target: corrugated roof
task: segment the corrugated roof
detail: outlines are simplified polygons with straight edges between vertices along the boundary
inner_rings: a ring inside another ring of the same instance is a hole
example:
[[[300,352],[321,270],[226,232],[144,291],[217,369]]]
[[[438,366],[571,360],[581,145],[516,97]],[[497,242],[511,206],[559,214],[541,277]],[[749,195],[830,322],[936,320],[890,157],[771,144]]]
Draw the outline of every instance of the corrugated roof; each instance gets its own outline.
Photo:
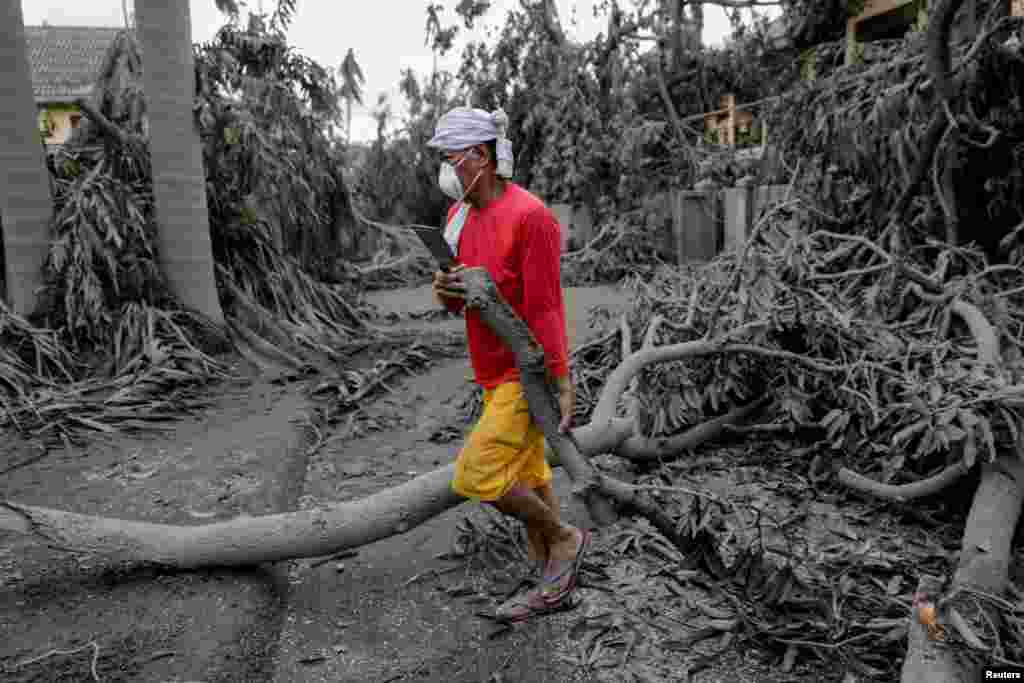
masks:
[[[121,29],[109,27],[58,26],[25,26],[34,94],[37,102],[64,101],[88,95],[94,86],[106,52],[114,38]]]

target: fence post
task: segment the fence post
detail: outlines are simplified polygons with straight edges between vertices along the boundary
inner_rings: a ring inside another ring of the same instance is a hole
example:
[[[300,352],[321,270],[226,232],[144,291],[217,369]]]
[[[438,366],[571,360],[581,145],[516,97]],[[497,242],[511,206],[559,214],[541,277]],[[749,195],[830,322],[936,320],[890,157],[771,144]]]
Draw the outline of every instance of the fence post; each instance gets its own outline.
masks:
[[[745,244],[753,220],[754,186],[750,185],[739,185],[731,188],[724,188],[722,197],[723,211],[723,250],[728,251],[738,248]]]
[[[711,260],[718,254],[721,243],[721,230],[720,213],[718,209],[718,188],[713,188],[706,190],[686,190],[677,192],[672,199],[672,223],[676,265],[682,265],[689,262],[705,262]]]
[[[726,145],[730,147],[734,147],[736,143],[736,113],[735,96],[732,94],[726,94],[723,99],[728,113],[726,139]]]

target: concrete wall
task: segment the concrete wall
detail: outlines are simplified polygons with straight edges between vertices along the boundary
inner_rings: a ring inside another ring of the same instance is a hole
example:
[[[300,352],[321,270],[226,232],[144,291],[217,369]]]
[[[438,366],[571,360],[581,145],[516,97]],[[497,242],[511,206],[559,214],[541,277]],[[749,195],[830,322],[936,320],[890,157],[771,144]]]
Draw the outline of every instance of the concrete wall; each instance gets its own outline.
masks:
[[[687,190],[655,195],[645,198],[643,207],[647,215],[646,229],[655,236],[655,244],[661,259],[679,265],[709,261],[724,250],[733,250],[744,245],[753,227],[765,211],[784,200],[788,187],[784,185],[768,185],[717,189],[713,190]],[[566,204],[555,204],[550,206],[563,227],[562,243],[564,252],[571,242],[578,247],[596,235],[589,211]]]
[[[575,206],[565,203],[549,205],[561,225],[562,248],[563,254],[571,248],[579,248],[595,237],[593,214],[588,206]]]
[[[720,203],[714,192],[686,190],[673,193],[671,207],[674,261],[678,265],[695,262],[704,262],[713,259],[722,248],[722,215]]]
[[[678,265],[709,261],[721,252],[737,249],[744,245],[753,227],[764,212],[784,200],[788,189],[787,185],[767,185],[703,190],[687,190],[650,196],[644,199],[644,208],[647,214],[646,228],[654,235],[658,253],[666,262]],[[572,244],[577,248],[596,235],[590,210],[562,203],[550,205],[563,228],[562,239],[563,252]]]
[[[732,250],[743,246],[757,221],[766,210],[784,201],[789,186],[783,185],[726,188],[722,189],[722,199],[724,219],[723,231],[724,235],[723,249]]]

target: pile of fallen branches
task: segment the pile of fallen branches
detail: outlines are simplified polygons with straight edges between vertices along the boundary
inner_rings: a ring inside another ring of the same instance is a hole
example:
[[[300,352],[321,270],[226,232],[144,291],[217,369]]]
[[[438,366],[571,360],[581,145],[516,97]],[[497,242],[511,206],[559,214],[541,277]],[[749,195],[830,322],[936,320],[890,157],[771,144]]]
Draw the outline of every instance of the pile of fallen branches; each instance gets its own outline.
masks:
[[[379,396],[396,391],[391,385],[404,377],[422,372],[440,359],[458,357],[464,355],[463,341],[453,337],[440,340],[414,339],[407,346],[403,345],[388,357],[376,360],[372,366],[365,370],[344,370],[335,378],[320,383],[312,389],[312,396],[328,403],[330,412],[336,419],[367,406]]]
[[[371,291],[406,286],[416,283],[428,283],[437,267],[436,261],[412,230],[410,225],[392,225],[373,220],[367,217],[354,202],[351,208],[353,214],[364,230],[379,232],[381,245],[369,263],[356,266],[360,284],[367,291]]]
[[[1024,269],[1013,265],[988,267],[978,251],[938,244],[935,269],[899,260],[866,238],[820,230],[804,233],[799,226],[813,224],[814,209],[793,200],[763,218],[744,253],[724,256],[686,276],[665,269],[647,283],[641,277],[626,283],[636,291],[634,310],[604,335],[573,352],[582,417],[589,417],[600,387],[637,351],[650,358],[668,354],[662,347],[688,350],[683,357],[641,369],[622,401],[641,414],[640,430],[648,437],[670,436],[770,392],[776,399],[770,418],[779,425],[797,429],[813,423],[822,428],[822,448],[845,465],[873,469],[885,482],[924,476],[956,462],[961,447],[969,461],[994,458],[996,443],[1015,434],[1020,400],[1013,386],[1021,351],[1017,335],[1024,322]],[[1010,376],[1005,379],[977,364],[978,344],[1000,343]],[[991,323],[996,338],[974,336],[981,318]]]
[[[934,542],[909,545],[895,528],[895,521],[864,504],[835,506],[820,503],[809,505],[807,487],[801,483],[802,458],[786,456],[791,444],[755,439],[738,458],[723,449],[704,461],[706,466],[742,471],[746,476],[725,477],[727,490],[702,489],[694,470],[702,469],[699,462],[667,464],[638,480],[638,485],[647,487],[670,518],[681,520],[675,528],[643,526],[624,533],[619,545],[652,551],[661,561],[676,564],[683,570],[665,574],[679,583],[696,583],[708,590],[717,607],[697,602],[698,614],[707,618],[698,630],[683,638],[687,644],[725,635],[722,645],[704,659],[704,664],[733,647],[756,647],[777,657],[771,668],[789,672],[805,661],[842,666],[848,674],[892,680],[906,642],[908,602],[903,593],[921,569],[941,570],[948,558],[944,548]],[[859,521],[868,525],[855,533],[846,521]],[[826,520],[811,514],[816,506],[825,509]],[[889,523],[878,526],[879,517],[885,517]]]
[[[1002,453],[1017,446],[1021,425],[1021,331],[1024,327],[1024,268],[1015,264],[990,266],[978,249],[935,243],[897,257],[866,237],[813,228],[822,221],[818,208],[791,199],[760,219],[745,249],[722,257],[688,275],[663,271],[649,283],[639,278],[627,284],[636,290],[635,309],[602,337],[576,350],[574,366],[584,416],[597,425],[618,409],[634,417],[640,438],[677,449],[693,448],[705,427],[754,405],[760,397],[771,396],[762,427],[808,438],[804,475],[829,487],[837,483],[869,496],[900,502],[942,493],[972,470],[1003,462]],[[999,624],[987,640],[959,635],[975,643],[975,652],[1019,661],[1024,653],[1024,642],[1012,636],[1015,610],[990,603],[987,614]],[[652,451],[645,459],[665,457]],[[974,491],[959,487],[961,497]],[[981,627],[963,627],[966,634]]]
[[[658,239],[663,234],[657,223],[665,220],[668,214],[659,208],[631,210],[599,226],[596,236],[580,248],[562,256],[562,281],[564,286],[578,286],[619,281],[631,273],[650,275],[662,264],[662,251]]]
[[[891,220],[900,222],[899,239],[918,244],[932,238],[954,243],[976,240],[991,257],[1018,244],[1015,234],[1001,250],[999,241],[1024,220],[1024,173],[1020,172],[1024,146],[1024,54],[1019,47],[1024,37],[1021,18],[1005,17],[1006,3],[988,2],[977,5],[988,13],[977,34],[959,43],[950,42],[949,22],[937,21],[938,11],[930,12],[927,32],[915,29],[903,40],[869,45],[856,64],[838,67],[842,45],[822,45],[805,58],[815,79],[797,85],[765,109],[769,127],[775,131],[773,146],[790,162],[805,160],[798,188],[803,194],[821,198],[821,209],[834,219],[834,227],[841,232],[853,230],[876,237],[884,231],[892,238]],[[967,216],[985,217],[986,228],[965,233],[960,226]]]
[[[436,262],[419,241],[412,243],[407,239],[396,239],[391,235],[385,234],[384,239],[385,245],[372,258],[370,262],[357,267],[360,282],[366,291],[373,291],[413,286],[430,282],[437,267]]]
[[[335,149],[326,141],[323,124],[334,111],[323,96],[331,81],[304,77],[319,73],[317,65],[279,50],[284,42],[252,25],[247,32],[230,25],[219,32],[213,45],[197,48],[198,120],[204,152],[217,284],[235,347],[253,359],[265,358],[291,369],[344,362],[339,350],[358,338],[372,336],[359,305],[359,273],[329,256],[351,216]],[[127,31],[113,41],[92,100],[79,102],[87,121],[50,159],[56,193],[55,237],[48,258],[42,322],[53,330],[51,357],[74,358],[60,378],[46,375],[42,366],[6,364],[13,381],[5,397],[6,422],[29,430],[49,429],[52,414],[81,417],[60,424],[97,429],[117,422],[116,411],[139,405],[149,394],[168,397],[152,413],[164,417],[196,385],[225,377],[225,368],[211,356],[232,348],[226,334],[180,308],[163,281],[157,250],[150,162],[145,143],[145,103],[140,87],[142,62],[135,36]],[[106,379],[108,394],[126,399],[94,400]],[[59,386],[60,382],[90,380],[88,388]],[[297,81],[307,85],[300,96],[291,86]],[[18,325],[5,313],[3,322]],[[319,104],[311,110],[304,98]],[[113,412],[102,417],[103,404]]]
[[[46,440],[73,440],[79,432],[107,433],[155,428],[204,403],[200,389],[205,382],[229,377],[227,367],[198,348],[190,339],[201,334],[217,335],[217,329],[202,330],[202,322],[182,312],[171,312],[127,303],[112,337],[113,348],[106,361],[109,367],[100,377],[89,378],[89,367],[66,347],[56,332],[35,327],[5,308],[0,308],[0,378],[1,425]]]
[[[326,137],[327,122],[337,113],[332,81],[319,66],[287,50],[282,37],[253,24],[246,30],[230,24],[218,33],[213,44],[197,47],[197,120],[204,153],[217,284],[231,335],[181,308],[164,283],[157,252],[150,161],[145,142],[145,102],[140,89],[142,62],[135,35],[125,31],[112,42],[91,101],[79,101],[86,123],[50,159],[56,202],[55,236],[48,259],[41,321],[54,332],[33,329],[3,311],[4,335],[17,334],[4,361],[4,423],[35,433],[70,434],[80,429],[111,431],[112,425],[141,426],[186,408],[199,385],[228,376],[225,367],[212,356],[234,347],[258,364],[296,370],[344,363],[344,349],[357,339],[372,337],[361,302],[360,273],[336,257],[343,231],[352,228],[352,215],[340,168],[339,150]]]
[[[799,464],[786,457],[786,445],[760,440],[740,449],[719,449],[700,466],[692,462],[669,463],[637,479],[676,525],[657,528],[641,517],[601,539],[597,555],[591,552],[587,574],[604,573],[600,565],[617,567],[620,580],[613,585],[587,584],[608,593],[587,595],[593,612],[602,613],[607,606],[624,619],[634,609],[645,619],[631,629],[642,636],[633,655],[648,662],[667,659],[678,668],[680,651],[685,651],[690,676],[728,654],[731,649],[755,648],[770,658],[765,665],[787,674],[834,669],[837,663],[854,675],[892,681],[906,646],[908,601],[902,593],[921,569],[942,570],[947,552],[934,539],[908,545],[894,518],[868,504],[835,506],[819,503],[837,523],[815,530],[823,521],[809,512],[806,488],[793,481],[787,467]],[[443,557],[497,571],[526,565],[521,527],[483,509],[463,519],[452,549]],[[730,469],[749,473],[746,486],[730,476],[725,493],[702,487],[695,470]],[[621,670],[612,668],[609,680],[621,677]],[[625,634],[609,631],[608,643]],[[865,523],[854,532],[848,521]]]

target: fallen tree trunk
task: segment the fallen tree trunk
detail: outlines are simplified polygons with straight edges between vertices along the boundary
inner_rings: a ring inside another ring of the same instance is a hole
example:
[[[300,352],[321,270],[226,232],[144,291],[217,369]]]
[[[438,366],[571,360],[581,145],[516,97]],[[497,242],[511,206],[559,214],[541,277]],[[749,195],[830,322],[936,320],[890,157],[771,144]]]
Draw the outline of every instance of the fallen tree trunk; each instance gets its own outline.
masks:
[[[908,652],[902,670],[901,683],[964,683],[981,679],[979,657],[960,656],[948,647],[949,634],[956,634],[960,645],[983,657],[985,653],[977,651],[982,644],[976,634],[984,631],[980,625],[999,623],[987,613],[985,603],[973,597],[981,594],[1001,598],[1006,589],[1014,535],[1024,500],[1024,462],[1018,453],[1003,453],[992,462],[983,464],[981,479],[974,496],[963,536],[958,567],[944,597],[927,594],[928,590],[936,590],[935,586],[922,584],[923,590],[916,596],[908,631]],[[980,365],[998,369],[1000,365],[998,335],[981,311],[971,304],[958,299],[953,310],[965,320],[977,342],[977,356]],[[934,603],[939,624],[928,626],[934,617],[921,611],[930,608]]]
[[[363,545],[405,532],[463,501],[449,488],[454,466],[447,466],[359,501],[331,504],[311,510],[237,519],[199,526],[178,526],[100,517],[0,501],[0,529],[26,534],[55,549],[90,555],[92,559],[116,566],[153,565],[184,569],[213,566],[234,566],[320,556]],[[611,501],[635,499],[628,484],[597,475],[584,457],[624,449],[628,453],[669,457],[719,434],[732,416],[746,416],[753,407],[749,406],[712,421],[712,428],[697,427],[675,439],[651,440],[635,434],[635,422],[606,413],[608,419],[564,433],[559,432],[560,409],[546,377],[544,354],[526,326],[500,297],[485,270],[463,270],[468,304],[479,309],[483,318],[515,352],[527,401],[553,452],[552,464],[565,466],[598,523],[606,523],[616,516]],[[602,394],[601,403],[614,405],[625,384],[609,383]],[[689,355],[693,350],[683,344],[672,353],[659,348],[659,362]]]
[[[938,615],[946,640],[937,640],[929,636],[927,626],[922,621],[919,607],[913,608],[908,636],[908,653],[902,669],[901,683],[966,683],[981,680],[980,663],[974,659],[957,655],[948,644],[951,635],[956,635],[961,647],[973,640],[969,634],[962,633],[957,625],[963,617],[971,624],[968,628],[975,633],[985,633],[984,623],[999,623],[989,615],[984,615],[985,608],[981,602],[965,598],[976,592],[1001,597],[1006,590],[1013,538],[1024,498],[1024,464],[1016,453],[999,457],[995,462],[984,465],[981,480],[976,491],[965,528],[959,565],[949,588],[942,593],[949,597],[945,600],[932,593],[921,597],[938,604]],[[985,653],[977,652],[978,657],[985,659]],[[960,618],[952,618],[954,609]]]
[[[455,466],[448,465],[357,501],[329,504],[315,509],[235,519],[209,524],[186,526],[151,523],[96,516],[0,501],[0,530],[33,536],[37,541],[57,550],[88,555],[92,563],[99,562],[116,567],[158,566],[179,569],[219,566],[244,566],[266,562],[322,556],[371,543],[406,531],[465,501],[449,488]],[[597,430],[591,424],[574,430],[574,440],[587,456],[615,451],[633,431],[629,420],[617,419],[611,429]],[[612,495],[622,496],[628,485],[614,481]]]
[[[737,407],[718,417],[710,419],[679,434],[668,437],[645,437],[639,434],[630,435],[617,449],[616,455],[635,462],[650,462],[665,458],[666,454],[676,455],[684,451],[691,450],[703,443],[716,439],[725,433],[728,426],[742,423],[764,406],[771,399],[764,397],[744,405]]]

